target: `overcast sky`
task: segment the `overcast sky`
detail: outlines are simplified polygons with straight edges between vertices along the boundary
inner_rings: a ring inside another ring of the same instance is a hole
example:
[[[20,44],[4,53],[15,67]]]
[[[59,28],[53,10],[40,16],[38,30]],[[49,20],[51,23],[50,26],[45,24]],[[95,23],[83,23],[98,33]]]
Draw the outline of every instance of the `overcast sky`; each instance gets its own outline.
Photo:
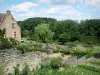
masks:
[[[12,13],[16,20],[23,20],[27,18],[36,17],[45,17],[56,18],[58,20],[72,19],[74,20],[89,19],[97,18],[100,19],[100,0],[0,0],[0,13],[2,13],[6,11],[7,10],[11,10]]]

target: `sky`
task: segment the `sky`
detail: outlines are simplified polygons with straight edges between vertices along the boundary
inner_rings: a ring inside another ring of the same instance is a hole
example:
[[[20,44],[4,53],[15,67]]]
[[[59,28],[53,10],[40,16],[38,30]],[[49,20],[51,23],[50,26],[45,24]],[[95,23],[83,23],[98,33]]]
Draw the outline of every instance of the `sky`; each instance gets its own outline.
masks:
[[[92,19],[100,19],[100,0],[0,0],[0,13],[3,13],[7,11],[8,10],[10,10],[14,17],[17,21],[20,20],[24,20],[28,18],[39,17],[45,17],[54,18],[58,20],[64,20],[68,19],[77,20]]]

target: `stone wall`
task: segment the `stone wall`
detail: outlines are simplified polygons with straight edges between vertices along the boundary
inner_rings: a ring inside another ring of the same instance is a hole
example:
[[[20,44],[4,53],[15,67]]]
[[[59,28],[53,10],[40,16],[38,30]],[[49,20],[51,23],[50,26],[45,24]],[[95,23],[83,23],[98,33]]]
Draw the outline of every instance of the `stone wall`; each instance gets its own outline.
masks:
[[[65,58],[63,59],[62,63],[66,65],[68,64],[71,65],[76,65],[86,62],[86,57],[84,56],[78,59],[77,57]]]
[[[42,54],[39,52],[31,52],[23,54],[22,54],[15,49],[8,49],[4,50],[0,50],[0,64],[7,66],[5,68],[5,72],[3,73],[11,73],[15,70],[13,69],[18,63],[20,65],[19,70],[20,68],[20,72],[24,67],[26,62],[26,64],[28,64],[31,70],[35,70],[40,67],[41,59],[42,55],[41,57]]]

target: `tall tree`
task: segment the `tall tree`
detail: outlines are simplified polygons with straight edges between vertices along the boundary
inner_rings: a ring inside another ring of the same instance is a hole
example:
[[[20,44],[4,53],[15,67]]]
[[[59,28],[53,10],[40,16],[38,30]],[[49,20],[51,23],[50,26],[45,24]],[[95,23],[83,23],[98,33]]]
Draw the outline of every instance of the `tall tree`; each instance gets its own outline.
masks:
[[[48,42],[50,42],[52,40],[53,36],[54,33],[49,29],[49,25],[47,24],[39,24],[39,25],[35,27],[35,35],[36,39],[41,41],[45,43]]]

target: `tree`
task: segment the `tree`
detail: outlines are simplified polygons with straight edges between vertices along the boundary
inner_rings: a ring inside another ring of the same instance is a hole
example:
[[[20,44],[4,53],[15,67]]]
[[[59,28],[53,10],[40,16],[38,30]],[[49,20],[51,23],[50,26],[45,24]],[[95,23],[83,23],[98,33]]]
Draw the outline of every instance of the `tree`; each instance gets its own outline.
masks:
[[[58,21],[58,26],[57,24],[55,33],[56,39],[59,39],[57,40],[63,43],[61,44],[63,44],[68,41],[74,41],[78,40],[79,34],[79,33],[78,29],[79,31],[78,27],[78,23],[76,21],[70,20],[64,20],[62,21]]]
[[[6,29],[5,28],[2,30],[0,30],[0,36],[4,36],[5,32],[6,34]]]
[[[53,36],[54,33],[49,29],[49,25],[47,24],[39,24],[39,25],[35,27],[35,36],[37,40],[44,42],[44,43],[49,42],[52,40]]]
[[[60,34],[59,39],[60,43],[61,41],[62,43],[63,44],[71,39],[70,35],[64,32],[65,33]]]

